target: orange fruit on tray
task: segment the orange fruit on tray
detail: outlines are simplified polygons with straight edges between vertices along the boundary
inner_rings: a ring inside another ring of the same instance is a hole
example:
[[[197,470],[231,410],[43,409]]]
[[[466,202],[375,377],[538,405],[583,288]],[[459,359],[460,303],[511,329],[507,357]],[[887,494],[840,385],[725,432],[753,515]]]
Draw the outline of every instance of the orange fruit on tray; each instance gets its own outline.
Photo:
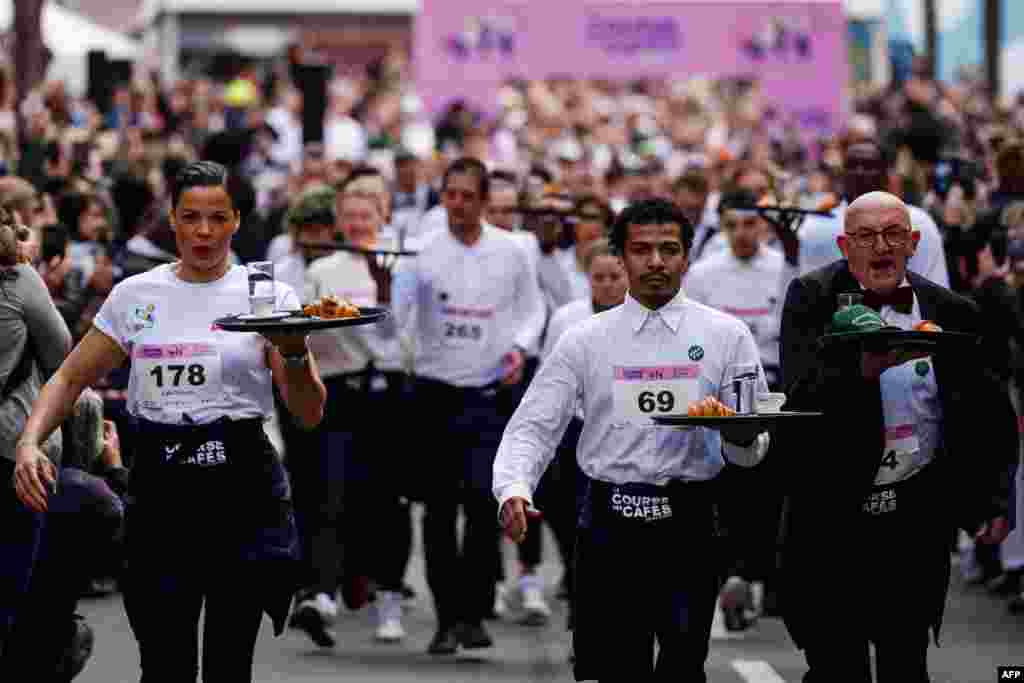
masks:
[[[926,320],[916,324],[913,328],[914,331],[925,332],[941,332],[943,331],[941,327],[932,321]]]

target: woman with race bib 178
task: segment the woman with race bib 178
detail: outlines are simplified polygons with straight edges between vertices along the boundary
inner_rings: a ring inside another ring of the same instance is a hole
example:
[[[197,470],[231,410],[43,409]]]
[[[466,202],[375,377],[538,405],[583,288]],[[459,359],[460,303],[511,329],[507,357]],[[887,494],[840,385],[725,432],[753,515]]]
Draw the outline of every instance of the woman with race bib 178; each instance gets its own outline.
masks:
[[[130,624],[139,644],[143,683],[195,681],[198,669],[199,613],[205,607],[202,672],[205,683],[251,681],[255,642],[264,611],[274,620],[275,632],[281,633],[293,590],[298,546],[287,476],[262,426],[274,406],[272,390],[276,384],[290,413],[307,429],[321,421],[326,393],[303,335],[261,335],[221,331],[213,321],[249,309],[247,269],[229,264],[229,247],[241,219],[227,187],[228,170],[212,162],[196,162],[183,169],[175,183],[170,219],[181,260],[126,279],[113,289],[86,336],[43,389],[17,447],[15,480],[18,496],[31,508],[44,512],[56,471],[38,446],[68,415],[82,390],[128,360],[132,361],[127,408],[138,420],[140,434],[132,468],[132,500],[127,513],[128,562],[124,594]],[[277,309],[299,308],[295,291],[277,282]]]

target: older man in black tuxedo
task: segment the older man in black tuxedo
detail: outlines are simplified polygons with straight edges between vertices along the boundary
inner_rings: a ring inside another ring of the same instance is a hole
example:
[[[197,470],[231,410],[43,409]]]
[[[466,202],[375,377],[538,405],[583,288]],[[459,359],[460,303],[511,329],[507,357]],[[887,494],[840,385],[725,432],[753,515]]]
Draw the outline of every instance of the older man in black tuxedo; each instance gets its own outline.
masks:
[[[977,350],[931,356],[896,352],[818,351],[817,339],[830,330],[841,292],[860,293],[886,324],[907,329],[926,319],[949,331],[977,333],[981,323],[974,303],[907,270],[906,265],[921,236],[911,226],[906,206],[896,196],[872,191],[849,205],[839,245],[846,258],[795,280],[788,289],[782,318],[781,363],[788,410],[821,410],[826,415],[791,432],[780,428],[775,448],[785,464],[789,498],[783,566],[782,608],[788,630],[809,661],[804,683],[871,683],[868,643],[875,644],[878,683],[926,683],[929,631],[938,638],[950,573],[950,555],[957,526],[983,542],[998,543],[1008,534],[1007,511],[1018,440],[1013,409]]]

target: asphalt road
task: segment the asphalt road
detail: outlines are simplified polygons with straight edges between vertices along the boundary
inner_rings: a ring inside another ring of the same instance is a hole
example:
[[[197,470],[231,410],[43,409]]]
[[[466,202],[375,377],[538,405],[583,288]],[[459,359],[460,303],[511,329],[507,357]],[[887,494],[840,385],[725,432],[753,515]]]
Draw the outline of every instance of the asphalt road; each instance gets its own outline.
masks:
[[[432,657],[424,653],[435,626],[423,575],[422,556],[418,549],[410,568],[409,581],[419,593],[403,617],[408,639],[393,646],[373,642],[374,617],[370,609],[342,614],[335,628],[339,644],[332,650],[319,650],[300,633],[289,632],[276,640],[266,620],[260,635],[255,662],[255,681],[309,683],[323,681],[358,683],[459,683],[473,681],[573,681],[567,660],[570,638],[564,627],[564,605],[552,599],[555,616],[547,627],[522,627],[511,618],[488,624],[497,644],[492,650],[474,651],[472,656]],[[1024,665],[1024,618],[1007,615],[1002,603],[986,596],[981,588],[963,587],[955,571],[941,647],[931,649],[930,662],[933,683],[990,683],[996,680],[996,666],[1009,664]],[[707,671],[711,683],[799,683],[804,670],[801,654],[793,647],[780,621],[763,618],[753,629],[737,637],[716,626]],[[138,680],[138,653],[118,596],[84,601],[80,607],[97,634],[95,654],[75,683],[116,683]],[[828,605],[823,603],[822,628],[838,630],[845,609],[841,589]],[[561,574],[551,542],[545,545],[546,562],[543,570],[549,586],[554,586]],[[613,590],[629,591],[629,584],[609,585],[609,600],[614,599]]]

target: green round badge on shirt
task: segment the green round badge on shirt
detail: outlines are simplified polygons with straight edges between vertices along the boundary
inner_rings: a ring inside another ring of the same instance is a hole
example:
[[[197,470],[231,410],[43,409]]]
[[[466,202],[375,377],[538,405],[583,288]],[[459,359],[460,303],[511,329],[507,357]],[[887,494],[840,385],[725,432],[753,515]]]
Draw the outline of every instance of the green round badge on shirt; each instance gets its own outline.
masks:
[[[693,361],[700,361],[704,355],[704,351],[702,347],[698,345],[694,345],[689,348],[688,353],[689,358]]]
[[[923,361],[923,360],[916,363],[915,367],[915,371],[919,376],[924,377],[929,373],[930,369],[930,365],[927,361]]]

